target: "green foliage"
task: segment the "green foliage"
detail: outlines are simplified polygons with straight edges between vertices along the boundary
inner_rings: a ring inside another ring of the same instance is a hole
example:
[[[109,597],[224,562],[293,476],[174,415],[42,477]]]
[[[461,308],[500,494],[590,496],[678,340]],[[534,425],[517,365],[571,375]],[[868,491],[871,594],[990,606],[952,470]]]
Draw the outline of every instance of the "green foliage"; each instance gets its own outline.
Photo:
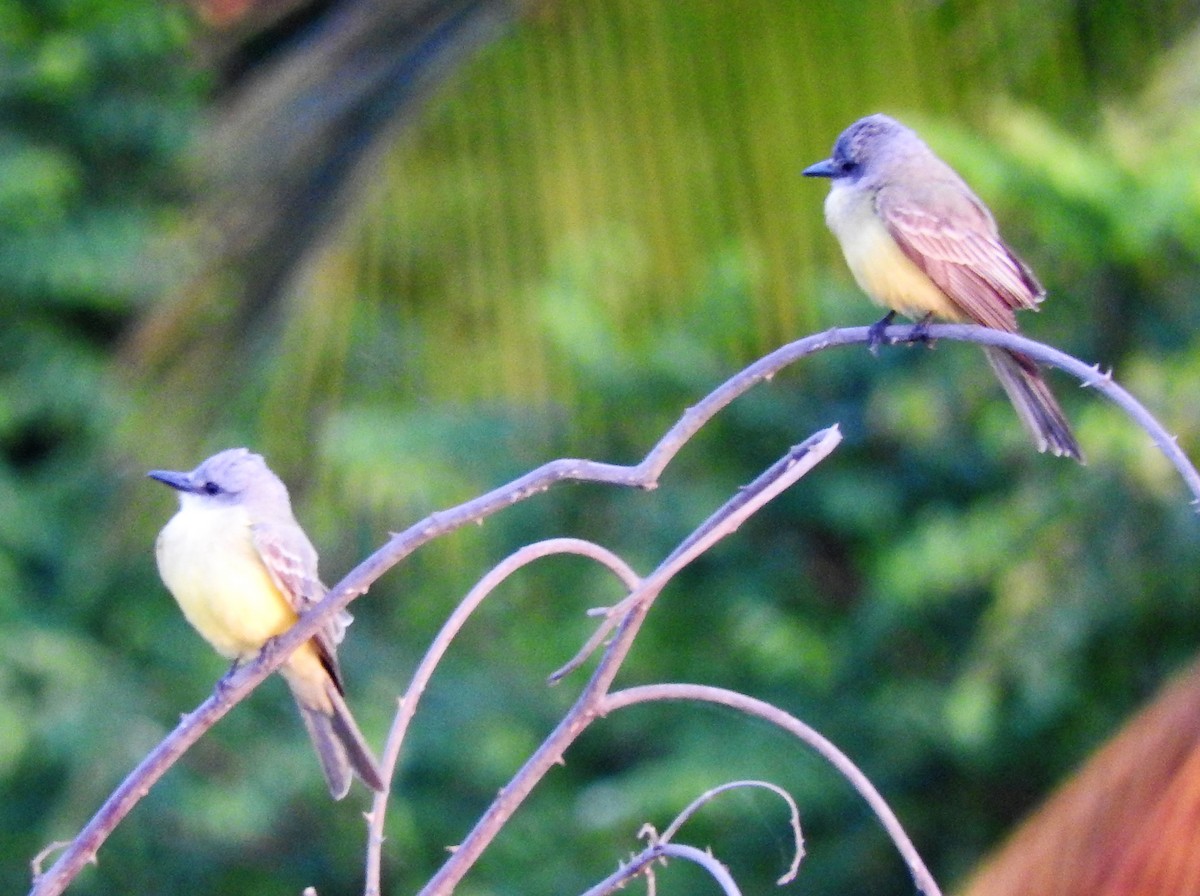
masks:
[[[1090,12],[1083,5],[874,3],[820,13],[768,0],[737,4],[553,3],[475,61],[370,175],[361,202],[294,291],[245,328],[221,276],[178,290],[159,250],[189,217],[178,172],[203,87],[184,55],[191,28],[177,8],[121,1],[0,5],[5,72],[0,131],[0,259],[7,323],[0,334],[0,830],[0,887],[20,891],[28,859],[50,840],[71,837],[128,770],[212,685],[223,665],[187,628],[154,575],[150,544],[174,502],[141,474],[151,466],[188,467],[216,448],[251,443],[286,478],[331,582],[399,528],[563,454],[632,463],[695,399],[778,342],[827,326],[871,320],[820,221],[821,190],[797,176],[853,117],[882,107],[910,119],[975,186],[1052,292],[1042,315],[1022,320],[1028,331],[1106,365],[1191,445],[1200,432],[1196,406],[1200,208],[1194,142],[1200,129],[1182,13]],[[489,565],[527,541],[566,534],[597,539],[645,572],[738,487],[814,429],[838,421],[848,437],[838,453],[668,588],[628,662],[622,681],[688,680],[741,689],[799,714],[859,759],[949,883],[1196,648],[1197,525],[1176,478],[1125,419],[1057,376],[1053,380],[1091,461],[1086,470],[1034,454],[973,346],[925,348],[824,352],[742,398],[697,436],[650,493],[564,486],[421,551],[360,599],[343,658],[352,704],[371,742],[380,743],[398,692],[449,609]],[[701,790],[735,776],[770,777],[798,795],[810,851],[798,884],[808,892],[911,892],[903,867],[845,783],[783,738],[723,712],[676,706],[615,714],[586,735],[461,890],[465,893],[577,892],[612,869],[644,820],[661,826]],[[129,817],[76,892],[353,892],[360,873],[362,791],[332,806],[283,686],[271,681],[209,734]],[[557,559],[521,572],[472,619],[427,695],[404,755],[388,830],[387,892],[414,891],[566,708],[582,673],[549,690],[543,681],[592,631],[584,610],[619,597],[612,579],[578,560]],[[766,797],[734,797],[709,808],[688,829],[730,862],[748,891],[765,888],[787,865],[783,813]],[[169,351],[154,341],[160,316],[183,318],[200,338]],[[660,892],[680,892],[695,879],[676,867],[660,873]]]
[[[128,2],[27,4],[0,2],[0,47],[4,86],[0,93],[0,279],[4,310],[0,338],[0,583],[2,626],[0,776],[4,783],[0,830],[5,847],[0,887],[16,892],[28,883],[26,862],[50,840],[74,830],[161,732],[161,725],[127,713],[152,692],[124,644],[107,639],[128,563],[111,552],[121,510],[116,506],[110,435],[124,399],[110,382],[119,335],[163,281],[143,252],[147,240],[162,229],[180,192],[170,178],[194,115],[196,92],[183,55],[188,35],[178,9]]]

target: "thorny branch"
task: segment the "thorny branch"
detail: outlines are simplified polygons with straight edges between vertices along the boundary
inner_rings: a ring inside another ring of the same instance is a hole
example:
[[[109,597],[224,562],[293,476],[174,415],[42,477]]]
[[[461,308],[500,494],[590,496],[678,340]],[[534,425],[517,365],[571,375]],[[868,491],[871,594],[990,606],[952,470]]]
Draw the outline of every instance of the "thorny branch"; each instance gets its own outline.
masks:
[[[607,713],[635,704],[664,700],[716,703],[762,719],[792,734],[818,752],[856,789],[879,819],[908,866],[918,890],[928,896],[939,896],[940,890],[892,810],[861,770],[831,742],[810,726],[773,705],[737,692],[710,686],[676,683],[633,687],[608,694],[602,709]]]
[[[708,852],[689,845],[656,841],[607,878],[585,892],[582,896],[605,896],[619,889],[638,875],[653,877],[653,865],[670,857],[684,858],[706,869],[727,896],[741,896],[741,892],[726,866]]]
[[[702,794],[680,812],[662,833],[657,836],[658,841],[671,841],[683,825],[688,821],[702,808],[718,796],[732,790],[739,789],[759,788],[768,790],[774,793],[784,801],[789,811],[789,823],[793,833],[794,843],[793,860],[787,872],[776,881],[777,885],[783,885],[792,881],[797,873],[805,852],[798,807],[790,794],[776,785],[766,781],[754,780],[739,780],[725,783],[709,790]]]
[[[581,896],[604,896],[617,890],[639,875],[651,875],[654,863],[664,861],[667,856],[680,854],[669,850],[689,849],[672,842],[679,830],[698,810],[721,794],[734,789],[759,788],[770,790],[780,797],[788,806],[794,839],[793,859],[788,871],[775,882],[781,886],[790,882],[795,878],[804,855],[803,839],[800,826],[798,808],[790,793],[770,782],[755,780],[740,780],[726,783],[707,791],[682,810],[661,834],[646,824],[638,835],[648,840],[648,846],[641,852],[619,866],[617,871],[586,891]],[[710,874],[730,893],[731,887],[723,883],[729,872],[722,864],[717,871],[709,864],[717,861],[705,851],[702,865],[710,870]]]
[[[381,759],[381,769],[385,786],[383,792],[376,794],[368,818],[367,872],[365,894],[373,896],[381,891],[379,878],[382,859],[383,834],[391,782],[396,768],[403,740],[421,697],[434,671],[451,642],[474,611],[501,583],[520,568],[546,556],[568,553],[589,557],[610,569],[628,590],[635,588],[640,579],[623,560],[600,546],[579,539],[559,538],[527,545],[515,552],[489,571],[462,601],[444,624],[420,663],[407,690],[401,699],[399,709],[391,727]]]
[[[676,550],[639,584],[621,604],[624,612],[594,671],[573,706],[500,793],[442,867],[420,892],[420,896],[442,896],[451,892],[535,786],[559,762],[567,749],[595,719],[604,715],[606,694],[630,649],[644,619],[658,593],[677,572],[719,540],[735,531],[745,520],[828,455],[842,439],[835,426],[819,432],[794,448],[719,509],[697,531],[703,535],[686,540],[687,550]]]
[[[686,442],[723,408],[755,385],[768,380],[799,359],[825,348],[868,343],[870,327],[853,327],[817,333],[784,346],[734,375],[690,408],[636,466],[625,466],[578,459],[556,459],[475,499],[431,515],[396,534],[333,587],[323,601],[283,635],[268,644],[258,657],[219,681],[212,695],[191,713],[129,774],[47,872],[36,873],[30,896],[53,896],[62,892],[97,852],[113,829],[186,750],[315,633],[326,620],[367,591],[380,576],[428,542],[487,517],[565,481],[586,481],[646,489],[656,488],[659,476]],[[1116,383],[1110,374],[1052,348],[1019,335],[971,325],[939,324],[926,327],[927,338],[957,340],[1012,349],[1070,374],[1116,403],[1146,432],[1181,475],[1196,504],[1200,504],[1200,476],[1165,428],[1134,398]],[[891,343],[915,341],[913,326],[888,326],[883,335]],[[621,625],[629,626],[638,614],[631,611]]]

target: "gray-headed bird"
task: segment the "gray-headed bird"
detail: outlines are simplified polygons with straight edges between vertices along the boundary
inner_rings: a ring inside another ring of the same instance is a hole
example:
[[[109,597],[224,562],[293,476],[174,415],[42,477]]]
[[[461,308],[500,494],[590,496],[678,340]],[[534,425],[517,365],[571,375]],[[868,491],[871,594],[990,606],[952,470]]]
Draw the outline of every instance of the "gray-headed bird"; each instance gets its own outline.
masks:
[[[288,630],[304,611],[317,604],[327,591],[318,576],[318,555],[293,515],[287,489],[260,456],[240,447],[215,454],[190,472],[152,471],[148,475],[178,491],[181,507],[157,537],[156,556],[160,575],[188,621],[221,655],[239,662],[256,656],[266,642]],[[343,611],[288,657],[279,670],[291,690],[317,752],[331,795],[338,800],[347,794],[354,773],[373,791],[384,788],[378,766],[346,704],[335,651],[352,617]]]
[[[1002,240],[991,212],[963,180],[911,130],[888,116],[875,114],[856,121],[837,138],[831,158],[804,169],[805,176],[830,178],[831,188],[825,202],[825,219],[837,238],[856,282],[873,300],[891,311],[872,331],[876,344],[896,311],[923,322],[933,317],[1017,333],[1015,310],[1035,309],[1046,293],[1030,269]],[[983,348],[999,380],[1039,450],[1082,461],[1082,452],[1061,410],[1034,361],[1026,355],[994,347]]]

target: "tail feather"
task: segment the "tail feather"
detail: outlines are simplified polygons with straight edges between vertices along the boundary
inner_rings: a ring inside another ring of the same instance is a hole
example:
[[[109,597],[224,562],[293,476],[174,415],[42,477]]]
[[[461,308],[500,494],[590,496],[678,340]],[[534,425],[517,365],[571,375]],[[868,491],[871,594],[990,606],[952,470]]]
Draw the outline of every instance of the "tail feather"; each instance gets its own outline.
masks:
[[[1082,452],[1061,409],[1031,358],[994,347],[984,347],[987,358],[1022,422],[1032,437],[1039,451],[1049,451],[1055,455],[1069,457],[1084,464]]]
[[[331,687],[330,699],[334,707],[334,712],[331,718],[332,731],[339,740],[351,769],[371,790],[378,792],[384,790],[384,782],[376,760],[359,729],[341,693],[335,687]]]
[[[346,750],[333,728],[333,718],[321,711],[298,704],[303,721],[318,755],[330,793],[335,800],[340,800],[348,793],[352,780],[351,768]]]
[[[383,780],[376,761],[335,684],[330,679],[327,686],[327,694],[332,711],[311,707],[298,698],[297,703],[302,718],[318,755],[331,794],[334,799],[342,799],[348,792],[355,774],[371,789],[378,792],[384,789]]]

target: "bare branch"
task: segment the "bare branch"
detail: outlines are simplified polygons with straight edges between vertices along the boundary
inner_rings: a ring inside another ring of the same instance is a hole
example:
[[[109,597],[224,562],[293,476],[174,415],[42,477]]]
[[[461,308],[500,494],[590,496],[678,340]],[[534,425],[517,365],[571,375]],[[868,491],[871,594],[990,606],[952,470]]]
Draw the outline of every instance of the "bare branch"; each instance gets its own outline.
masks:
[[[392,537],[331,589],[325,598],[287,632],[267,644],[258,657],[223,678],[209,698],[183,720],[122,783],[48,871],[35,878],[31,896],[57,896],[92,858],[108,835],[167,769],[204,733],[334,615],[363,593],[384,573],[425,544],[469,524],[475,523],[565,481],[585,481],[645,489],[656,488],[659,476],[685,443],[724,407],[758,383],[769,380],[788,365],[821,349],[869,342],[870,327],[832,329],[785,345],[734,375],[686,411],[637,466],[625,466],[578,459],[557,459],[485,494],[450,509],[434,513]],[[925,328],[928,338],[957,340],[1012,349],[1072,374],[1116,403],[1146,432],[1177,469],[1200,507],[1200,476],[1174,440],[1141,404],[1113,381],[1111,375],[1052,348],[1018,335],[971,325],[939,324]],[[888,326],[883,335],[891,342],[914,341],[913,326]],[[637,625],[631,612],[623,624]],[[686,542],[679,550],[686,553],[690,547]],[[655,589],[642,587],[647,595]]]
[[[790,793],[773,783],[759,780],[741,780],[725,783],[707,791],[682,810],[657,839],[666,842],[671,841],[680,828],[701,808],[717,796],[730,790],[748,788],[764,788],[777,794],[786,804],[789,810],[789,822],[793,832],[795,847],[792,862],[787,872],[776,881],[777,885],[783,885],[792,881],[795,877],[805,853],[798,806]]]
[[[1101,372],[1099,365],[1089,365],[1059,350],[1019,335],[973,325],[957,324],[940,324],[927,327],[929,337],[965,341],[1011,349],[1027,355],[1046,365],[1058,368],[1078,378],[1083,387],[1094,389],[1111,400],[1151,437],[1155,444],[1178,471],[1193,496],[1194,502],[1200,502],[1200,474],[1177,444],[1177,437],[1170,435],[1158,420],[1135,398],[1113,379],[1112,371]],[[893,342],[913,342],[913,326],[887,327],[884,337]],[[833,331],[856,340],[863,328]]]
[[[719,704],[762,719],[797,737],[825,758],[859,793],[877,816],[908,866],[916,887],[927,896],[940,896],[941,891],[893,812],[869,780],[846,755],[820,733],[795,717],[773,705],[737,692],[717,687],[690,684],[673,683],[633,687],[610,693],[603,700],[602,712],[607,713],[629,706],[654,701],[693,701]]]
[[[792,881],[797,873],[804,854],[803,839],[800,826],[798,807],[789,793],[771,782],[755,780],[742,780],[727,783],[706,791],[683,810],[660,835],[649,825],[644,826],[639,836],[646,835],[650,844],[645,850],[620,866],[616,872],[585,892],[582,896],[603,896],[618,889],[640,874],[650,874],[649,869],[653,862],[671,854],[680,855],[672,850],[690,850],[694,848],[674,846],[671,842],[682,826],[701,808],[717,796],[732,789],[755,787],[765,788],[779,795],[788,806],[795,843],[794,857],[789,869],[776,883],[781,886]],[[727,875],[729,871],[717,862],[718,867]],[[703,853],[709,860],[713,859],[709,853]],[[734,884],[730,878],[729,885]]]
[[[651,873],[651,865],[670,856],[686,859],[703,867],[721,887],[726,896],[740,896],[740,891],[725,865],[717,860],[711,853],[692,846],[662,842],[656,842],[621,866],[617,871],[585,892],[580,896],[602,896],[614,892],[639,875]]]
[[[667,581],[718,541],[734,532],[761,507],[795,482],[829,454],[842,441],[837,425],[815,434],[803,443],[793,448],[711,516],[663,561],[628,597],[606,612],[604,622],[574,658],[550,676],[551,683],[555,683],[582,663],[616,625],[634,602],[653,598]]]
[[[738,494],[691,535],[653,572],[649,578],[666,582],[720,540],[733,533],[760,508],[793,484],[833,451],[843,438],[835,425],[814,435],[793,449],[748,485],[739,490]]]
[[[213,694],[193,712],[183,717],[178,726],[143,759],[118,787],[47,872],[34,878],[31,896],[53,896],[62,892],[86,864],[95,864],[97,850],[110,833],[164,773],[252,687],[253,683],[243,684],[236,688],[227,686],[234,676],[227,676],[218,682]]]
[[[573,657],[565,664],[550,674],[547,679],[547,684],[554,685],[583,665],[605,641],[620,622],[627,609],[628,597],[616,605],[605,609],[602,623]]]
[[[383,832],[391,783],[406,732],[430,678],[452,641],[475,610],[504,580],[523,566],[550,555],[570,553],[589,557],[610,569],[628,589],[638,585],[638,577],[626,563],[607,549],[581,539],[559,538],[535,543],[521,548],[492,568],[465,597],[444,624],[420,663],[406,692],[400,701],[400,708],[393,722],[381,760],[381,772],[385,787],[382,792],[375,794],[368,824],[369,829],[365,893],[369,896],[376,896],[380,891]]]
[[[620,668],[655,597],[674,574],[703,551],[734,530],[748,517],[833,450],[842,438],[836,427],[829,427],[797,446],[710,516],[691,537],[678,548],[621,603],[625,611],[597,667],[570,710],[502,790],[464,840],[420,892],[422,896],[446,896],[453,889],[540,780],[561,761],[566,750],[594,719],[608,712],[604,696]]]

